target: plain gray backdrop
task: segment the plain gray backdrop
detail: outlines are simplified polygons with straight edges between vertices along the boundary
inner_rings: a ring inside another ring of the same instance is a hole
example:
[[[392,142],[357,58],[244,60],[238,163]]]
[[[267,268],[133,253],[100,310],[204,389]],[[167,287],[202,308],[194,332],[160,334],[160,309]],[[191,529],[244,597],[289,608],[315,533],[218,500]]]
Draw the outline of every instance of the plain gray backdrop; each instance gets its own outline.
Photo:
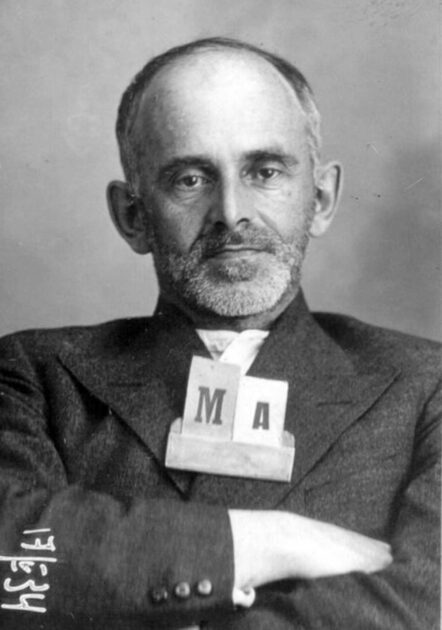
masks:
[[[131,78],[151,56],[192,39],[217,35],[241,38],[285,56],[304,72],[314,88],[323,117],[324,158],[337,158],[344,164],[345,188],[339,215],[327,236],[311,245],[306,265],[304,285],[309,303],[315,309],[346,312],[370,322],[433,338],[440,337],[440,259],[439,223],[441,163],[439,126],[441,60],[438,0],[104,0],[0,0],[0,82],[1,86],[0,169],[2,203],[0,226],[0,334],[23,328],[94,323],[119,317],[151,313],[158,295],[150,257],[135,256],[118,236],[108,218],[104,190],[109,179],[121,177],[113,126],[119,97]]]

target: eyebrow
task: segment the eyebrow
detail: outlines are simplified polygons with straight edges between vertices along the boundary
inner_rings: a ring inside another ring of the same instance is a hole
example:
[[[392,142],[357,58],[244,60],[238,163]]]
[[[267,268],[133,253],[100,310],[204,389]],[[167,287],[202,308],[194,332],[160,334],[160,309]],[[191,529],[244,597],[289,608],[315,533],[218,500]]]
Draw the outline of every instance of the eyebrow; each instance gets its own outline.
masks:
[[[274,161],[283,163],[286,167],[298,165],[299,161],[297,157],[293,155],[280,150],[277,148],[269,147],[269,148],[247,152],[245,155],[246,160],[250,162],[270,161]]]
[[[206,155],[197,155],[186,155],[173,158],[159,168],[157,180],[160,181],[174,173],[177,169],[188,167],[196,167],[204,169],[206,172],[214,174],[217,170],[212,160]],[[243,156],[246,162],[252,163],[255,162],[273,161],[282,163],[287,167],[296,166],[299,162],[298,157],[280,150],[278,147],[269,147],[262,149],[254,150],[246,152]]]

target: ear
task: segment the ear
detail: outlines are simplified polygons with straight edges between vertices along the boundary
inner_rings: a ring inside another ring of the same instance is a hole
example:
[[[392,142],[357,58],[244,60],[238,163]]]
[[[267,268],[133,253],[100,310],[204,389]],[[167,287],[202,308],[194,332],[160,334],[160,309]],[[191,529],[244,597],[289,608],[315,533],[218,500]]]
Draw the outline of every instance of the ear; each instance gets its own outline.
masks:
[[[336,213],[341,192],[343,175],[341,165],[337,162],[330,162],[325,165],[318,167],[318,172],[316,178],[316,194],[314,214],[312,222],[309,231],[311,236],[316,237],[322,236],[328,229]]]
[[[107,190],[107,201],[110,214],[113,222],[119,233],[136,253],[142,254],[146,254],[151,251],[152,237],[152,230],[150,225],[149,216],[144,207],[142,200],[134,196],[130,191],[128,184],[124,182],[115,180],[109,183]]]

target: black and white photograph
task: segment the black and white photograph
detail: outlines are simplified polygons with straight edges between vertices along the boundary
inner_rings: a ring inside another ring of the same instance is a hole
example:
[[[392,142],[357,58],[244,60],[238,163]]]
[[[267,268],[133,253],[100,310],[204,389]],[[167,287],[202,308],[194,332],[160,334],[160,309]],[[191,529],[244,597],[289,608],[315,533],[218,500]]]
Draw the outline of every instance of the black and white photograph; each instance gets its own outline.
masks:
[[[436,630],[440,629],[440,419],[442,414],[441,315],[441,4],[434,0],[0,0],[0,182],[3,204],[0,214],[0,626],[1,630]]]

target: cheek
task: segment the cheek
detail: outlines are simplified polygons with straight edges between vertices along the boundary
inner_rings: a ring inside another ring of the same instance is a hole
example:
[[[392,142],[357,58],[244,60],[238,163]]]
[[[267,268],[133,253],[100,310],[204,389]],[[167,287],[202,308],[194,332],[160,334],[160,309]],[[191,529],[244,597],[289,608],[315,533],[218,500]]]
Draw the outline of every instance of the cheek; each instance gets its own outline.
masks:
[[[193,244],[200,234],[203,226],[203,215],[196,207],[191,208],[183,207],[161,199],[156,199],[152,205],[152,219],[155,236],[163,246],[174,249],[177,253],[184,254],[190,250]]]
[[[305,230],[306,220],[313,202],[313,196],[312,192],[306,189],[298,188],[294,189],[288,186],[287,187],[272,194],[267,194],[265,199],[261,199],[257,201],[256,210],[260,220],[278,234],[284,241],[289,242],[301,231]]]

